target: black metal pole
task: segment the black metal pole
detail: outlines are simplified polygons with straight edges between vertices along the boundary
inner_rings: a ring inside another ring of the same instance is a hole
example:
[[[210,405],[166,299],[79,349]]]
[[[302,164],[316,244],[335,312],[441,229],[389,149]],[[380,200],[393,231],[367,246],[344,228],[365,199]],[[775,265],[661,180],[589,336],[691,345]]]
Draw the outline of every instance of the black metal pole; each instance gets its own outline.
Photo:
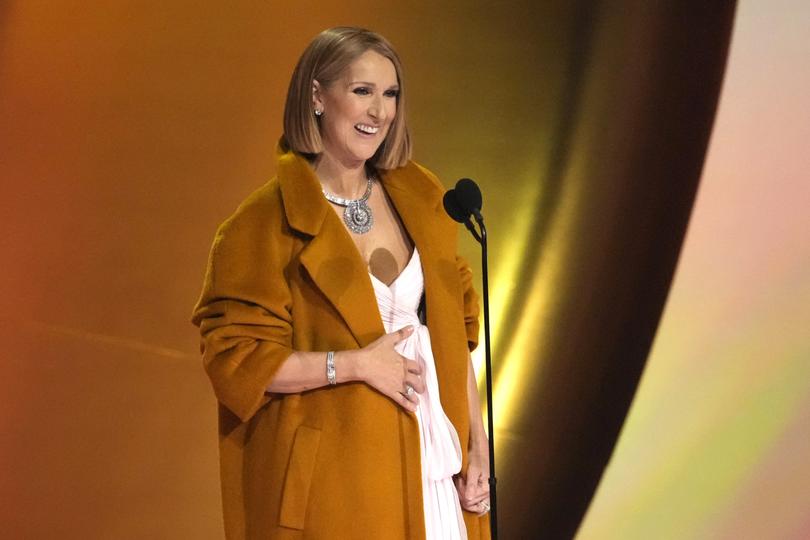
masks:
[[[483,218],[479,212],[475,212],[475,218],[480,230],[480,242],[482,250],[482,273],[485,344],[486,388],[488,430],[489,462],[490,469],[489,474],[490,498],[490,530],[492,539],[497,540],[497,508],[494,439],[494,422],[492,392],[492,377],[489,310],[487,241],[487,233],[483,222]]]

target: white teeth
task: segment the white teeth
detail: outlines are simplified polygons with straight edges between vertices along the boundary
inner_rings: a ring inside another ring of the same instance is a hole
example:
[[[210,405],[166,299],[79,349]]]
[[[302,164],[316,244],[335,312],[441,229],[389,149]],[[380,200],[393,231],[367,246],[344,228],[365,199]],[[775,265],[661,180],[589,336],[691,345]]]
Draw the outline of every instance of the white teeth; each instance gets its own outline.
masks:
[[[363,124],[359,124],[355,126],[358,130],[359,130],[369,134],[376,134],[379,129],[379,127],[370,126]]]

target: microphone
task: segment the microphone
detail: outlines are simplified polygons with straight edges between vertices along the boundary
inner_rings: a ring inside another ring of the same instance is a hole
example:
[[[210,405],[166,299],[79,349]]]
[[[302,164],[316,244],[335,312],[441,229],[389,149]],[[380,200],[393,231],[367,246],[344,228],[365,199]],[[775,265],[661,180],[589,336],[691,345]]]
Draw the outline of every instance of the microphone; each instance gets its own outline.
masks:
[[[480,188],[472,179],[466,178],[462,178],[457,183],[455,189],[455,197],[459,206],[469,214],[473,214],[479,223],[484,219],[480,213],[482,206],[482,194]]]
[[[443,199],[443,204],[446,212],[451,218],[459,223],[464,223],[469,220],[470,212],[465,212],[458,202],[455,188],[445,192]]]
[[[443,197],[443,206],[448,215],[454,220],[465,225],[465,226],[480,244],[481,238],[470,220],[471,210],[467,209],[467,204],[470,203],[470,196],[465,190],[464,200],[464,204],[460,203],[458,191],[459,181],[456,188],[446,191]],[[475,189],[478,189],[474,182],[473,183]],[[480,199],[480,189],[478,195]],[[473,196],[472,203],[475,200]],[[478,205],[480,209],[480,201]],[[469,190],[469,188],[464,189]]]

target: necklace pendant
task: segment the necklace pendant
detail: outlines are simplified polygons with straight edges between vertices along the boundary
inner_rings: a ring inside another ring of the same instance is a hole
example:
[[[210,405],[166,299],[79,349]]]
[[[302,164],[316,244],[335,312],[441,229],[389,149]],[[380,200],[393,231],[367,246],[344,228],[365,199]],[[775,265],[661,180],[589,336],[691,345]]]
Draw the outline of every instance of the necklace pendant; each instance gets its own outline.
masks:
[[[346,199],[330,194],[323,190],[323,193],[327,200],[333,203],[344,207],[343,218],[348,229],[357,234],[363,234],[368,232],[373,226],[373,217],[371,209],[367,203],[371,193],[373,182],[371,177],[367,177],[367,189],[360,199]]]
[[[373,222],[373,217],[371,209],[367,204],[365,200],[359,199],[346,205],[343,215],[344,221],[349,229],[356,234],[362,234],[366,233],[372,228]]]

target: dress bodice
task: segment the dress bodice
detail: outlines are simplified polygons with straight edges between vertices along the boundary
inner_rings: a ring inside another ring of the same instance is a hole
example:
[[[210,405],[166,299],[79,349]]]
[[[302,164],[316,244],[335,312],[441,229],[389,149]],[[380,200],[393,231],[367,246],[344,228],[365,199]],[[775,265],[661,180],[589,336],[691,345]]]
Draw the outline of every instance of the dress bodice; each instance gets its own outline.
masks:
[[[423,275],[421,269],[421,259],[415,246],[413,252],[407,264],[396,278],[390,285],[386,285],[369,271],[374,288],[380,314],[387,332],[392,331],[388,328],[396,321],[400,327],[410,324],[419,324],[417,311],[424,289]],[[415,320],[410,319],[415,316]]]

